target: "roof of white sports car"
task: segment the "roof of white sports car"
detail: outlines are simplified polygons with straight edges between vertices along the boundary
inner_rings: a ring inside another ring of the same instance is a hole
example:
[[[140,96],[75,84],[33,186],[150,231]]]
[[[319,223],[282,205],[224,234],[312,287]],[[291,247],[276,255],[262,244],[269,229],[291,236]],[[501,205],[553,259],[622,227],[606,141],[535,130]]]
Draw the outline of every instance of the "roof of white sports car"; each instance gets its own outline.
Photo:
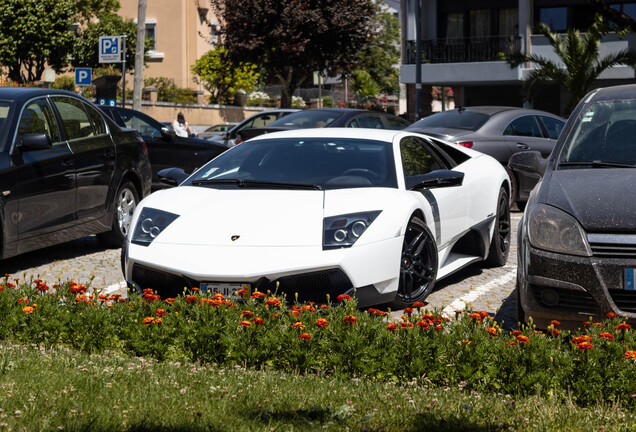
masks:
[[[371,129],[361,128],[309,128],[307,129],[298,129],[268,133],[254,137],[250,141],[274,138],[313,137],[348,138],[377,140],[391,142],[397,135],[414,132],[406,132],[402,130]]]

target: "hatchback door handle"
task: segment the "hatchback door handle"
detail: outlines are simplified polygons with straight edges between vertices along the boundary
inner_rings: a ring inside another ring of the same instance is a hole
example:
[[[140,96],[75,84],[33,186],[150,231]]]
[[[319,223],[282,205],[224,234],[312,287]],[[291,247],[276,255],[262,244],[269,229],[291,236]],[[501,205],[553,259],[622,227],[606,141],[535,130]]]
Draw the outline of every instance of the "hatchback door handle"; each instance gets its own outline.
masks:
[[[517,143],[517,147],[521,149],[531,149],[529,148],[531,147],[526,144],[521,143]]]

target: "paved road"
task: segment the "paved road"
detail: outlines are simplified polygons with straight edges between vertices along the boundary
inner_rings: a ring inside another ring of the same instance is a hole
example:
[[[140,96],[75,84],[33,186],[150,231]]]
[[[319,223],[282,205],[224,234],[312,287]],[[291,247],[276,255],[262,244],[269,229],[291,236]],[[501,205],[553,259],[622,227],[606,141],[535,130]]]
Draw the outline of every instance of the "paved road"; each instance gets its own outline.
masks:
[[[113,292],[125,288],[120,268],[120,249],[104,249],[93,235],[82,239],[15,257],[0,262],[0,276],[7,273],[21,279],[42,279],[50,285],[58,282],[71,280],[84,284],[93,277],[92,286],[97,289],[109,288]],[[444,308],[451,315],[456,310],[469,309],[487,311],[506,327],[515,325],[514,306],[514,287],[516,267],[516,238],[517,226],[521,216],[521,212],[512,212],[513,233],[510,255],[506,266],[499,268],[487,268],[479,264],[473,265],[438,282],[434,291],[426,300],[429,308]],[[400,315],[396,310],[394,314]]]

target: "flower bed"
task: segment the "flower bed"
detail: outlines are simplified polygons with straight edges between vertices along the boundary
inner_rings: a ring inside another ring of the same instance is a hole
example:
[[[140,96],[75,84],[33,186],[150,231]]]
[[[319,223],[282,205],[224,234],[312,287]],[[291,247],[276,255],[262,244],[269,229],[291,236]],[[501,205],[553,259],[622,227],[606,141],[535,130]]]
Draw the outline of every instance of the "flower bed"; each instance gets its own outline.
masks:
[[[44,346],[66,346],[90,353],[109,351],[162,360],[183,360],[249,367],[332,375],[345,378],[356,377],[392,381],[419,379],[436,386],[461,386],[469,390],[524,395],[536,394],[559,399],[569,398],[582,405],[606,401],[618,401],[631,404],[636,398],[636,342],[630,326],[617,316],[610,316],[603,322],[586,322],[580,332],[560,331],[556,321],[543,333],[531,325],[505,332],[486,312],[457,312],[451,320],[417,302],[397,320],[390,319],[390,313],[377,309],[358,310],[354,299],[340,295],[333,304],[328,297],[324,304],[288,304],[281,295],[256,292],[245,303],[235,304],[219,295],[203,294],[195,291],[179,297],[163,299],[149,289],[141,296],[131,294],[127,300],[90,291],[89,286],[68,282],[50,287],[41,280],[11,280],[8,274],[0,284],[0,338]]]

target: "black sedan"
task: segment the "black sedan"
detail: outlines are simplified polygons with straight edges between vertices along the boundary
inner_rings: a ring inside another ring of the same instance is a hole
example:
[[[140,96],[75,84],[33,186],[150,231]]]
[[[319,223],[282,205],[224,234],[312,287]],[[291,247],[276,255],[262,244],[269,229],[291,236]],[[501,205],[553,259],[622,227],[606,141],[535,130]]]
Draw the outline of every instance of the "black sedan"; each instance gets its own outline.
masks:
[[[152,190],[169,187],[161,182],[157,174],[162,169],[176,167],[184,169],[187,173],[191,173],[227,149],[225,146],[204,139],[180,137],[176,135],[169,126],[165,126],[151,117],[139,111],[121,107],[100,106],[100,108],[120,126],[126,128],[135,129],[141,134],[148,148],[152,169]]]
[[[287,115],[271,123],[267,127],[247,129],[238,133],[243,141],[265,133],[287,130],[296,129],[332,127],[387,129],[398,130],[406,128],[410,124],[407,120],[389,113],[359,109],[339,108],[317,108],[313,109],[308,109]]]
[[[529,109],[507,107],[481,106],[479,107],[468,107],[434,114],[422,119],[408,127],[409,130],[428,134],[487,154],[497,159],[505,168],[512,154],[527,150],[538,150],[544,157],[548,157],[554,147],[565,122],[562,118],[547,112]],[[539,179],[535,176],[509,172],[512,186],[511,199],[522,210],[530,192]]]
[[[0,259],[93,234],[108,245],[121,246],[128,231],[133,212],[138,202],[150,193],[151,171],[148,155],[141,137],[134,131],[123,131],[102,113],[89,101],[70,92],[35,88],[0,88],[0,95],[0,248]]]
[[[544,328],[554,319],[569,327],[581,327],[584,321],[604,319],[608,313],[627,318],[632,324],[636,323],[636,204],[633,194],[636,181],[636,84],[596,90],[584,98],[570,117],[549,160],[544,160],[538,152],[518,153],[511,158],[510,167],[516,172],[525,171],[543,177],[530,196],[518,232],[517,314],[521,321],[531,316],[536,324]]]

